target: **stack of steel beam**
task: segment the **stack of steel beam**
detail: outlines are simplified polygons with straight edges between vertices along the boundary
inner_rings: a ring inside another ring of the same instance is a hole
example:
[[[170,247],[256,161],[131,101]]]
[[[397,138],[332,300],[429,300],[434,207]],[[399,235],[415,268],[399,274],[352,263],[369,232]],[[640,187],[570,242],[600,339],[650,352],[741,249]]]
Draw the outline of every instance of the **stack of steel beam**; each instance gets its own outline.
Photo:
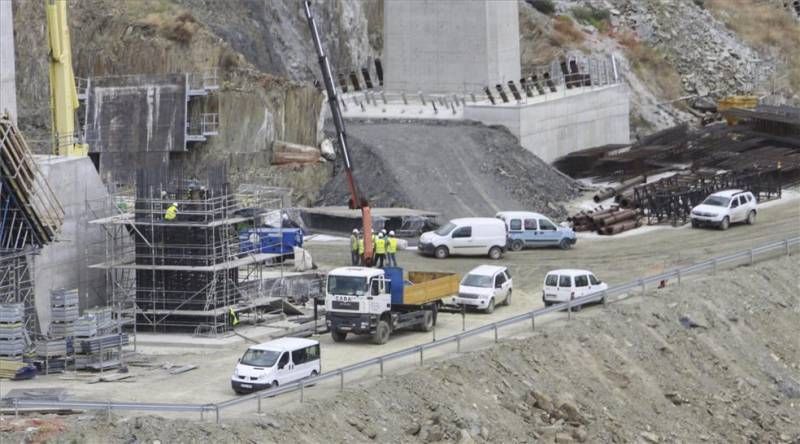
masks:
[[[24,304],[20,303],[13,304],[0,304],[0,360],[21,361],[25,350],[24,333],[23,328]]]

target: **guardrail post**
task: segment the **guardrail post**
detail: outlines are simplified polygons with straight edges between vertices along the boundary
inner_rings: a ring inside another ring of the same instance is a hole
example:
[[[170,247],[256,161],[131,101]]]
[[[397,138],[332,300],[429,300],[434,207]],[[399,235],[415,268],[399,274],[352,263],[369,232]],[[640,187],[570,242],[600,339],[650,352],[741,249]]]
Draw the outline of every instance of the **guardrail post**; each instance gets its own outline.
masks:
[[[680,286],[682,282],[681,275],[681,271],[679,268],[676,272],[678,285]]]
[[[218,425],[220,422],[220,413],[219,406],[217,405],[214,406],[215,412],[215,420]]]
[[[343,370],[340,369],[339,371],[340,377],[340,392],[342,392],[344,388],[344,374]]]
[[[19,416],[18,405],[19,400],[16,397],[14,400],[14,413],[15,417],[17,417]]]
[[[461,315],[462,319],[462,332],[465,331],[465,305],[462,305]]]
[[[717,270],[717,260],[715,257],[713,260],[712,258],[712,263],[713,269],[712,267],[713,273],[714,274],[716,274]]]
[[[787,256],[790,256],[790,244],[788,239],[787,239],[785,240],[784,241],[785,247]]]
[[[461,337],[459,336],[456,337],[457,347],[457,353],[460,353],[461,351]]]
[[[303,403],[304,401],[304,385],[303,381],[300,381],[299,385],[300,391],[300,402]]]
[[[754,252],[752,248],[749,251],[750,263],[751,267],[754,263]]]
[[[111,400],[107,401],[107,408],[106,406],[107,413],[107,419],[108,423],[110,423],[112,422],[111,413]]]
[[[639,280],[642,290],[642,296],[644,296],[646,292],[646,286],[645,282],[643,278],[640,278]]]
[[[535,330],[535,315],[532,311],[531,313],[531,327],[534,332]]]
[[[424,362],[423,351],[424,350],[422,346],[419,346],[420,358],[420,366],[423,366]]]
[[[572,318],[572,299],[569,299],[567,303],[568,315],[568,320],[571,320]]]
[[[604,308],[607,306],[607,290],[603,290],[601,294],[602,294],[601,301]]]
[[[261,414],[262,412],[262,396],[260,392],[257,397],[257,413]]]
[[[494,326],[494,342],[497,343],[498,341],[498,328],[496,324]]]
[[[382,357],[380,359],[379,357],[380,373],[380,377],[383,378],[384,376],[384,361]]]

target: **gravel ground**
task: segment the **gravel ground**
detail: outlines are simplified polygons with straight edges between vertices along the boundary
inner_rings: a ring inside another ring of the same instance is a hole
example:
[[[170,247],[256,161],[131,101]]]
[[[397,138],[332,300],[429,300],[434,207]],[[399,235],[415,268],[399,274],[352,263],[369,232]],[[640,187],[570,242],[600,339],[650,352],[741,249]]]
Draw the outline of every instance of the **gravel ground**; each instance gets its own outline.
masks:
[[[116,418],[109,423],[102,416],[48,417],[33,419],[5,419],[0,424],[5,441],[108,442],[351,442],[601,442],[797,442],[800,435],[800,349],[796,328],[800,320],[796,257],[789,257],[728,271],[619,302],[580,313],[575,320],[556,322],[532,333],[504,340],[498,346],[427,364],[424,368],[364,384],[335,397],[308,402],[295,411],[228,422],[223,425],[152,417]]]
[[[472,216],[492,216],[498,211],[520,209],[538,211],[560,219],[567,215],[561,203],[577,196],[577,187],[574,181],[561,174],[519,145],[515,137],[505,129],[471,122],[348,120],[346,124],[355,171],[362,192],[366,193],[374,207],[406,207],[440,212],[444,219]],[[323,189],[319,205],[346,205],[349,193],[341,170]]]

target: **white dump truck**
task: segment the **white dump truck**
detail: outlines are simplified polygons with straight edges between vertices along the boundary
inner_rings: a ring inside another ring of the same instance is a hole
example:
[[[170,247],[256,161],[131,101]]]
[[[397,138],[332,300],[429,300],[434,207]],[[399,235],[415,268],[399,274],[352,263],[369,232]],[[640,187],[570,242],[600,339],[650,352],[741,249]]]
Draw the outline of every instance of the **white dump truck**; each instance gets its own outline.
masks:
[[[345,340],[348,334],[371,335],[374,344],[385,344],[393,331],[404,328],[416,328],[422,331],[430,331],[435,324],[438,308],[443,298],[457,294],[459,285],[459,276],[454,273],[420,272],[411,271],[405,278],[402,268],[388,267],[384,269],[359,267],[341,267],[328,272],[325,298],[326,322],[334,341],[341,342]]]

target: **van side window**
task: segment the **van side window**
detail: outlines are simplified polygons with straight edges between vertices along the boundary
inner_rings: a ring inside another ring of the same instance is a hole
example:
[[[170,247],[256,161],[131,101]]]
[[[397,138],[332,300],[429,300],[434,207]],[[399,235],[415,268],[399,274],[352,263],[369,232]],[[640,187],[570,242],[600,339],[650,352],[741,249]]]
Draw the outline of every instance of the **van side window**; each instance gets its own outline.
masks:
[[[558,281],[558,275],[554,275],[552,274],[546,276],[545,283],[546,286],[556,286]]]
[[[471,227],[461,227],[454,231],[452,235],[452,238],[467,238],[471,237]]]
[[[288,352],[282,354],[278,362],[278,368],[280,369],[284,367],[289,361],[289,354]]]
[[[559,281],[559,286],[562,287],[571,287],[572,285],[572,280],[571,276],[565,275],[561,275]]]
[[[308,361],[306,351],[308,349],[298,349],[300,350],[295,350],[291,352],[292,354],[292,360],[295,365],[299,365],[304,363]]]
[[[540,230],[545,231],[554,231],[558,228],[554,225],[549,221],[545,219],[539,219],[539,224]]]
[[[522,230],[522,221],[519,219],[511,219],[509,223],[509,229],[512,231],[518,231]]]
[[[305,349],[306,355],[306,362],[308,362],[320,359],[320,348],[318,344],[310,346],[309,347]]]
[[[536,231],[537,229],[537,224],[536,219],[525,219],[524,222],[524,226],[525,230],[531,230]]]
[[[586,275],[578,275],[580,276],[575,276],[575,286],[578,287],[584,287],[588,286],[588,279]]]
[[[601,283],[594,275],[590,274],[589,277],[589,278],[591,285],[598,285]]]

